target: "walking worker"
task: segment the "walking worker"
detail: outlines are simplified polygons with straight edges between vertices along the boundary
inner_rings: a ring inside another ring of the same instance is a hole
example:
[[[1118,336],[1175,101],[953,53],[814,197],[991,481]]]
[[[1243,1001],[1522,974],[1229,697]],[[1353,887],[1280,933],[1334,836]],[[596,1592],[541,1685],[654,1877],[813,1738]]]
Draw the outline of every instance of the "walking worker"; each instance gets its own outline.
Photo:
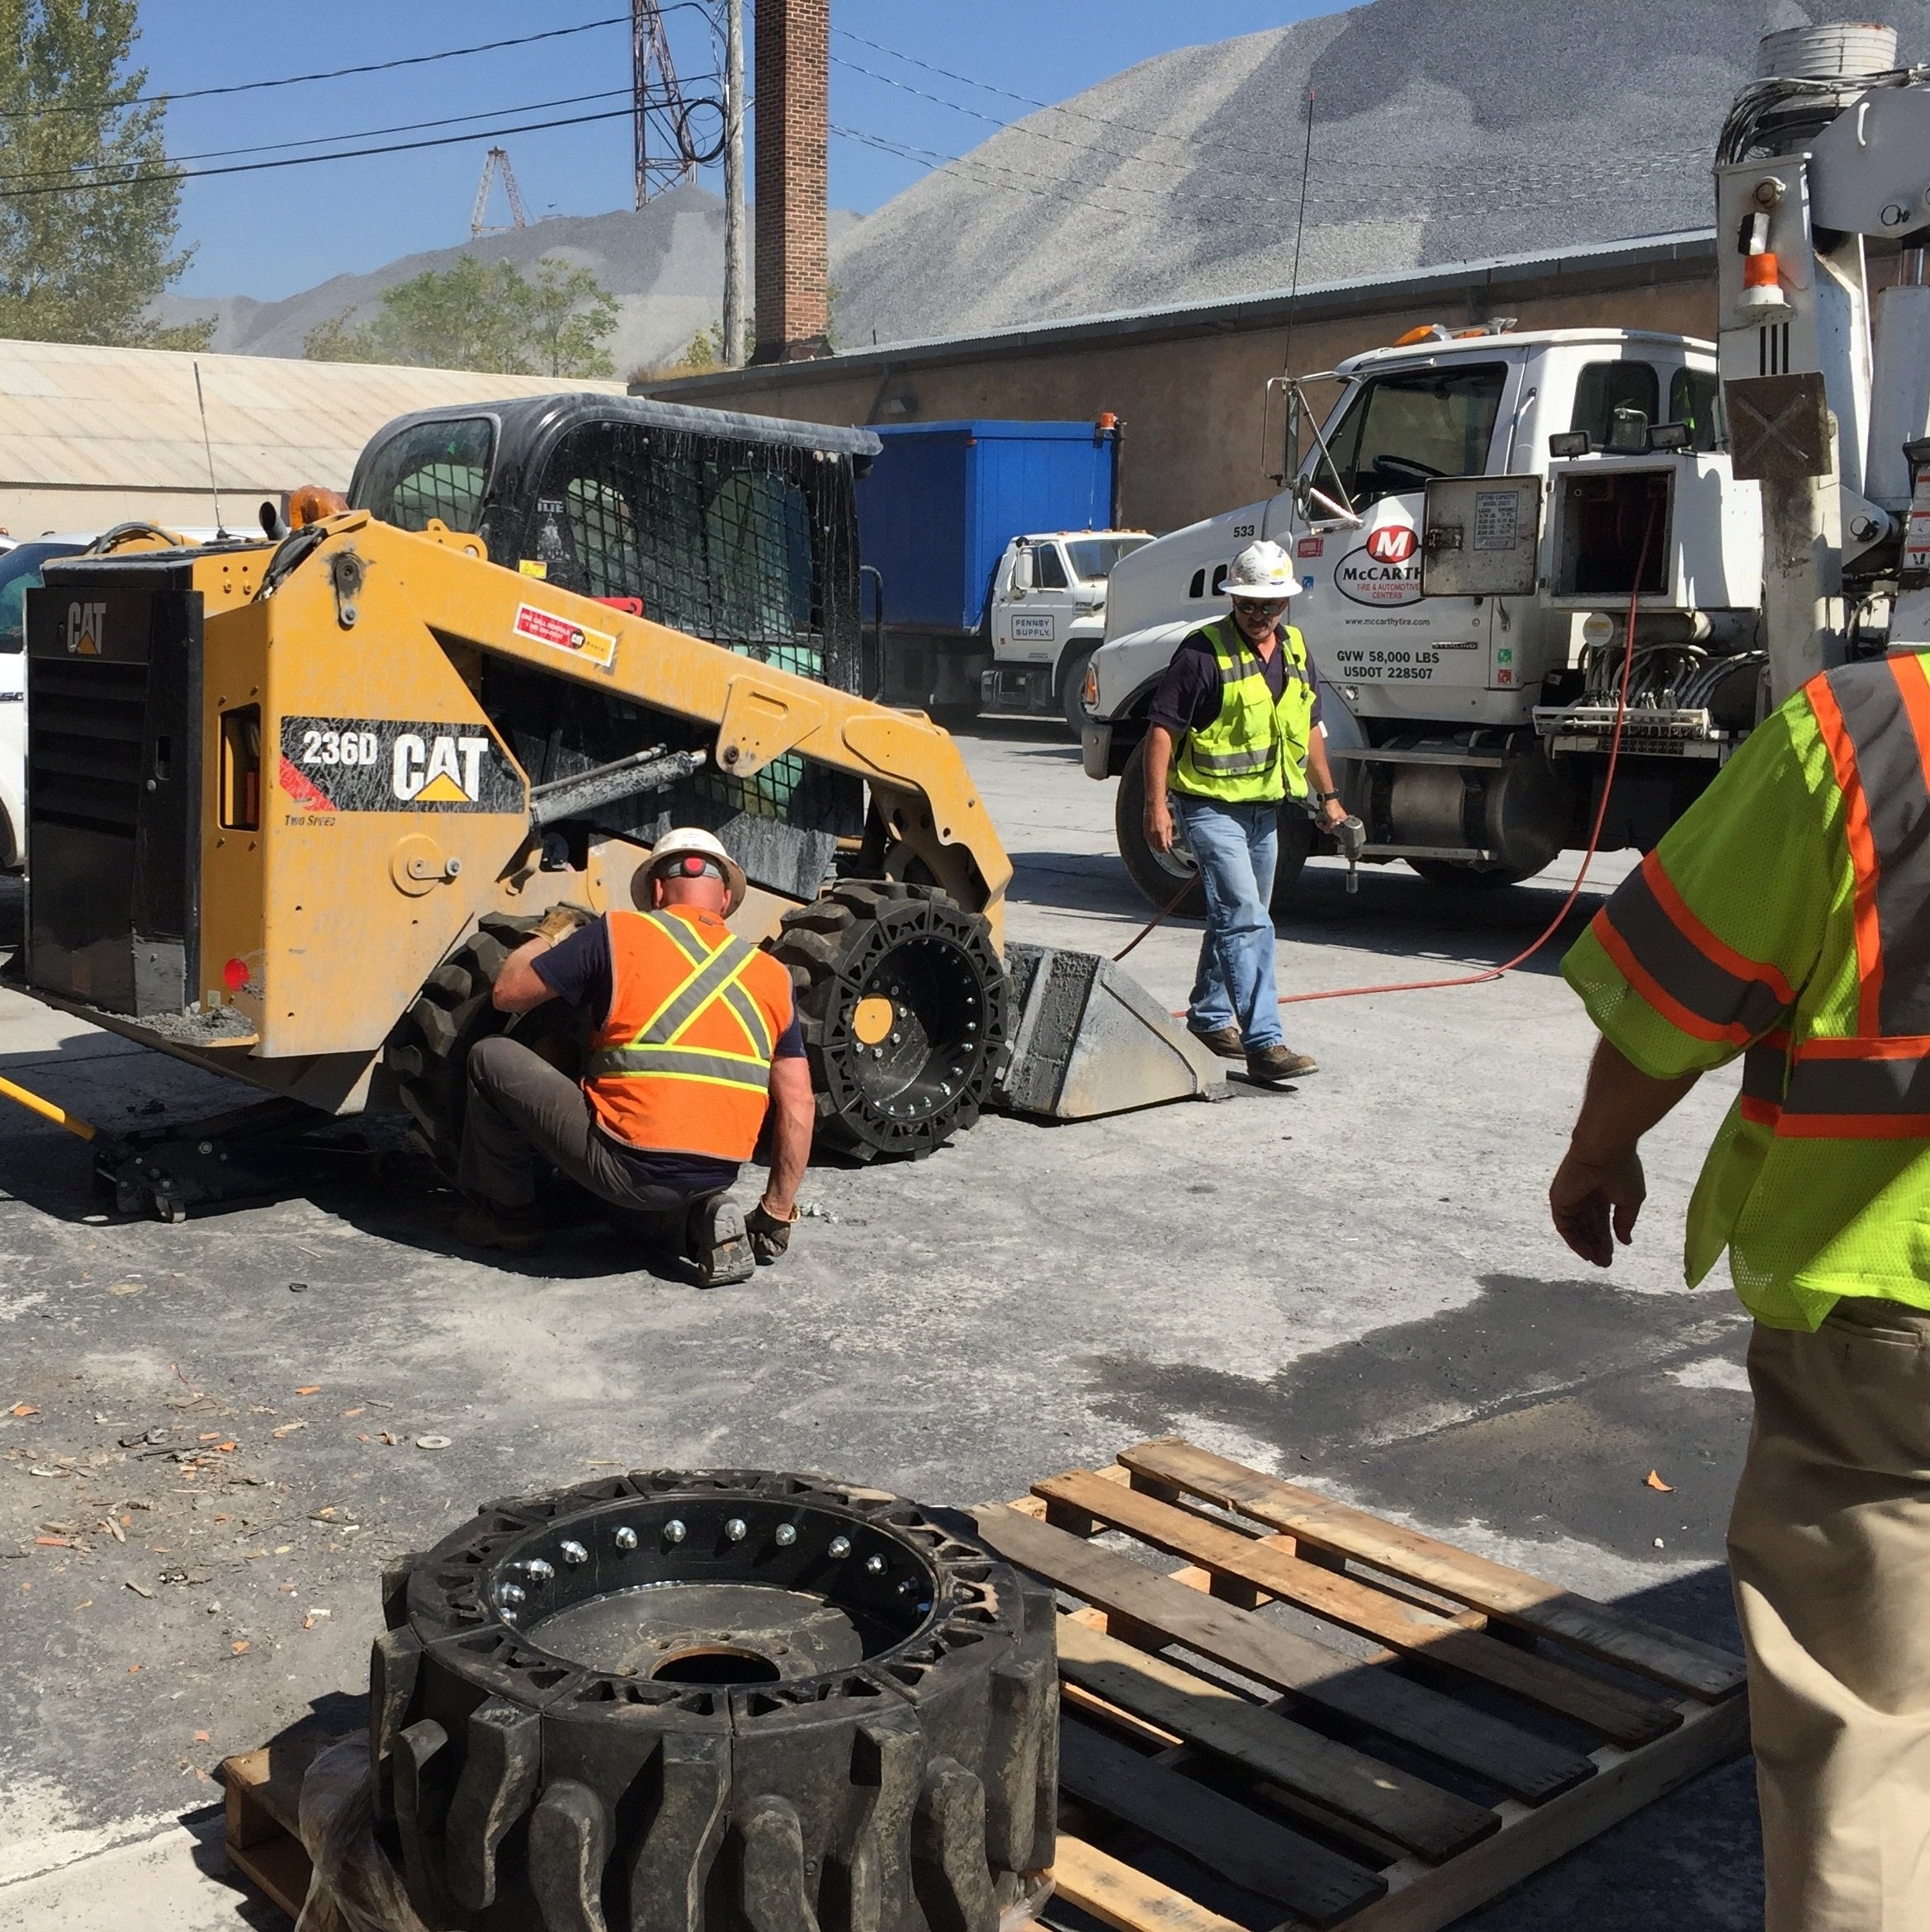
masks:
[[[646,869],[651,911],[619,910],[578,925],[571,914],[552,914],[502,966],[493,990],[496,1009],[516,1014],[557,998],[588,1013],[594,1031],[580,1084],[518,1040],[495,1035],[471,1049],[459,1182],[475,1205],[456,1224],[456,1238],[471,1245],[527,1251],[541,1240],[532,1162],[539,1155],[602,1200],[636,1212],[686,1216],[687,1242],[703,1286],[742,1280],[784,1253],[797,1214],[794,1198],[809,1157],[815,1104],[788,975],[777,959],[730,932],[725,919],[743,902],[745,876],[715,836],[699,829],[672,829],[654,848]],[[768,1108],[772,1114],[771,1168],[763,1197],[747,1217],[727,1196],[759,1139]]]
[[[1152,701],[1145,747],[1146,836],[1157,851],[1169,852],[1181,838],[1198,863],[1206,901],[1206,927],[1187,1016],[1188,1028],[1218,1056],[1245,1061],[1254,1079],[1279,1083],[1317,1072],[1315,1060],[1286,1046],[1280,1018],[1271,897],[1277,861],[1279,816],[1283,800],[1307,801],[1310,777],[1319,820],[1331,829],[1346,818],[1332,779],[1312,667],[1303,635],[1284,618],[1298,586],[1291,559],[1279,545],[1262,540],[1239,553],[1224,580],[1232,610],[1182,641]]]
[[[1742,1057],[1741,1092],[1717,1132],[1689,1209],[1684,1270],[1694,1286],[1728,1249],[1734,1283],[1756,1322],[1748,1357],[1755,1419],[1729,1530],[1729,1558],[1751,1673],[1750,1706],[1765,1846],[1768,1932],[1894,1932],[1930,1925],[1930,659],[1900,653],[1818,677],[1751,735],[1709,790],[1613,895],[1563,966],[1601,1032],[1578,1119],[1549,1193],[1554,1224],[1574,1252],[1602,1267],[1631,1239],[1645,1191],[1638,1142],[1708,1070]]]

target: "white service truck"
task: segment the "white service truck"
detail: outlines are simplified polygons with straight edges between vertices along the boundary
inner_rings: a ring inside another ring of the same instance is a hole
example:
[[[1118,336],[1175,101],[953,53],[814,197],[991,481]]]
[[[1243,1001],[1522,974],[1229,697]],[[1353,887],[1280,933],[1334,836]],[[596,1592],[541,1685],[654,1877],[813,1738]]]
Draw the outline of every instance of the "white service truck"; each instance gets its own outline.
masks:
[[[1105,643],[1088,672],[1084,758],[1090,776],[1121,777],[1114,817],[1123,859],[1148,900],[1164,905],[1185,880],[1185,863],[1147,845],[1138,750],[1152,693],[1181,638],[1226,607],[1219,583],[1238,550],[1265,536],[1296,556],[1303,587],[1291,608],[1313,655],[1337,783],[1367,829],[1369,862],[1402,860],[1436,883],[1477,888],[1524,879],[1586,840],[1601,800],[1633,611],[1629,706],[1601,844],[1647,848],[1696,796],[1768,707],[1824,667],[1930,639],[1930,71],[1896,68],[1893,31],[1849,26],[1795,29],[1765,38],[1759,74],[1732,109],[1717,151],[1719,342],[1620,328],[1420,330],[1325,373],[1341,393],[1318,429],[1304,407],[1304,379],[1289,380],[1281,487],[1273,497],[1178,531],[1123,560],[1113,574]],[[1314,843],[1303,813],[1285,811],[1278,901]],[[1895,242],[1895,283],[1874,293],[1870,242]]]

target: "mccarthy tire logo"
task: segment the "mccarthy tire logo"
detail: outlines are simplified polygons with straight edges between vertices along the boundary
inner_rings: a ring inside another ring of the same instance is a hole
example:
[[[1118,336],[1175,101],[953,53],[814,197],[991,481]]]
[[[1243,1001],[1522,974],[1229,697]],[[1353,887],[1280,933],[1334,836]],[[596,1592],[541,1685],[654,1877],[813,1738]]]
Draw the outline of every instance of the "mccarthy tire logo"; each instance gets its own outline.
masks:
[[[1335,568],[1334,588],[1351,602],[1372,607],[1390,607],[1418,602],[1422,596],[1416,531],[1406,524],[1387,524],[1369,532],[1364,544],[1343,557]]]

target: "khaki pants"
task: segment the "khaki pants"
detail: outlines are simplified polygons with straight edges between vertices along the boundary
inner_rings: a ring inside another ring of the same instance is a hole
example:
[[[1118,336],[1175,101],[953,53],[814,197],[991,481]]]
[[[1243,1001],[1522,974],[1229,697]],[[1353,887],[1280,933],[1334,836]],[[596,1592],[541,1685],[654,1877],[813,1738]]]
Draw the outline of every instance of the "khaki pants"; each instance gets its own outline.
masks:
[[[1764,1835],[1767,1932],[1924,1932],[1930,1925],[1930,1316],[1880,1300],[1845,1299],[1814,1334],[1757,1327],[1748,1357],[1756,1418],[1728,1535],[1732,1573],[1749,1663],[1751,1718]]]

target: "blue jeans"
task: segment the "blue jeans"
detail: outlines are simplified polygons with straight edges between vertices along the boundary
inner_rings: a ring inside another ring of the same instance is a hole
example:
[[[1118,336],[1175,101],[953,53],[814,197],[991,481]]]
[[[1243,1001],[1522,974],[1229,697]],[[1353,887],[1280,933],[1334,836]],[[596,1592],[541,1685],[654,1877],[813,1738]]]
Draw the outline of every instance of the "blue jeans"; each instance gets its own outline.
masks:
[[[1188,1013],[1188,1026],[1201,1032],[1234,1024],[1249,1052],[1282,1043],[1283,1032],[1279,1016],[1275,932],[1270,906],[1278,857],[1278,803],[1222,803],[1176,793],[1170,796],[1177,830],[1199,863],[1207,905],[1207,922]]]

